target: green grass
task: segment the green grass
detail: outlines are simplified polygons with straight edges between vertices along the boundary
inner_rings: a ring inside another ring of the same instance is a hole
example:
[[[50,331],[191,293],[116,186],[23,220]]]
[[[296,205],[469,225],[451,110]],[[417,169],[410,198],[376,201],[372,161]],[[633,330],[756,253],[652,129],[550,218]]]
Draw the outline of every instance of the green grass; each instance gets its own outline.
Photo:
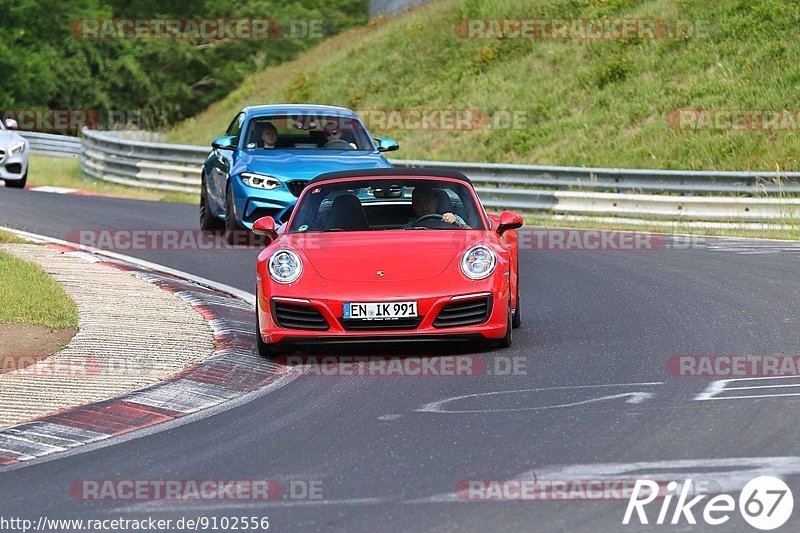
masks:
[[[29,242],[17,236],[15,234],[4,231],[0,231],[0,243],[22,243]]]
[[[149,189],[125,186],[94,179],[83,175],[80,169],[80,162],[78,158],[70,158],[52,157],[35,154],[31,155],[28,175],[28,186],[53,186],[85,190],[105,195],[136,199],[188,203],[196,204],[199,200],[197,196],[193,194],[177,192],[166,192]]]
[[[373,128],[373,133],[398,138],[401,148],[399,158],[579,166],[610,166],[665,169],[800,170],[800,136],[795,132],[682,131],[669,125],[670,112],[676,109],[774,110],[800,108],[800,35],[796,30],[800,4],[778,0],[610,0],[602,1],[562,0],[440,0],[399,18],[379,20],[367,27],[348,30],[290,62],[252,74],[234,93],[167,133],[170,141],[204,145],[223,132],[238,109],[245,105],[304,100],[368,110],[415,109],[444,110],[475,109],[490,117],[506,112],[522,112],[526,118],[523,128],[467,131],[380,131]],[[705,38],[622,41],[568,41],[464,39],[456,34],[458,22],[470,18],[618,18],[708,21]]]
[[[77,307],[58,283],[37,266],[7,254],[0,252],[0,323],[39,325],[57,329],[78,327],[78,318]]]

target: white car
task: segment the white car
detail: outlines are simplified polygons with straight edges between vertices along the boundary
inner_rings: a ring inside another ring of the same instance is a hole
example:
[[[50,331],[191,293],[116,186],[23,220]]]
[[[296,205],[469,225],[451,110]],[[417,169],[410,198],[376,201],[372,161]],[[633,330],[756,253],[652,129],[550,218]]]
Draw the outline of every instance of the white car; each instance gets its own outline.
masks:
[[[16,188],[24,188],[27,178],[28,165],[30,149],[29,144],[22,136],[12,130],[18,127],[17,122],[12,119],[7,119],[4,125],[2,120],[0,120],[0,180],[4,180],[7,187]]]

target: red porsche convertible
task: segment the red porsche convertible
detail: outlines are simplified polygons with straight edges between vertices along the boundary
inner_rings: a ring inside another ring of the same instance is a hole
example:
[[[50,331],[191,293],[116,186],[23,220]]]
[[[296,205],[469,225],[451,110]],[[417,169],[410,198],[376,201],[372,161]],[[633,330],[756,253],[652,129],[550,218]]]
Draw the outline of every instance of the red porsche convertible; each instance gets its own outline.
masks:
[[[488,216],[468,178],[460,172],[422,169],[378,169],[326,173],[308,182],[289,220],[277,229],[271,216],[260,218],[253,224],[253,232],[266,238],[269,244],[259,255],[257,267],[257,340],[260,354],[271,358],[302,345],[336,342],[459,340],[480,339],[506,348],[512,341],[512,328],[519,326],[521,320],[518,275],[518,253],[516,229],[522,226],[522,218],[512,211]]]

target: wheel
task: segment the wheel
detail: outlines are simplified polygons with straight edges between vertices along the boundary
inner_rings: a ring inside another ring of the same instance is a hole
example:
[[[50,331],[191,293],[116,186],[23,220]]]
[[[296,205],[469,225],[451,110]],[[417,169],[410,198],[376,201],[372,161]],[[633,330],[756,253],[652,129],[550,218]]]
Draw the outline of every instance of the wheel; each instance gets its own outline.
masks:
[[[274,359],[284,353],[279,346],[272,344],[268,344],[264,342],[261,336],[259,321],[259,317],[258,306],[256,309],[256,342],[259,355],[268,359]]]
[[[507,326],[505,336],[497,342],[497,347],[502,348],[507,348],[512,345],[513,337],[512,331],[513,329],[513,322],[511,310],[510,305],[508,311]]]
[[[27,175],[28,173],[26,168],[26,171],[22,178],[18,180],[10,180],[6,181],[6,187],[11,188],[17,188],[21,189],[25,187],[27,179]]]
[[[224,223],[225,237],[227,242],[232,245],[236,245],[242,230],[236,222],[235,217],[234,199],[231,186],[228,184],[226,195],[226,214]]]
[[[519,328],[521,325],[521,306],[519,288],[519,279],[517,279],[516,294],[516,305],[514,309],[512,321],[512,328]],[[519,276],[519,274],[516,275]]]
[[[223,221],[213,215],[209,205],[207,193],[205,185],[205,179],[203,178],[201,182],[199,213],[201,231],[212,231],[222,229],[224,225]]]

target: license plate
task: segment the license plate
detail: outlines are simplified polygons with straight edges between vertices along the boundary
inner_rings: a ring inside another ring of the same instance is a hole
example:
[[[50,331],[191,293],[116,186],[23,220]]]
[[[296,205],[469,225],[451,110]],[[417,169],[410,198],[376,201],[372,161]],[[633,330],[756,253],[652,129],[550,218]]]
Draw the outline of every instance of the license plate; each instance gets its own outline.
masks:
[[[365,303],[348,302],[344,303],[344,319],[375,320],[409,318],[417,318],[417,301],[408,301],[406,302]]]

